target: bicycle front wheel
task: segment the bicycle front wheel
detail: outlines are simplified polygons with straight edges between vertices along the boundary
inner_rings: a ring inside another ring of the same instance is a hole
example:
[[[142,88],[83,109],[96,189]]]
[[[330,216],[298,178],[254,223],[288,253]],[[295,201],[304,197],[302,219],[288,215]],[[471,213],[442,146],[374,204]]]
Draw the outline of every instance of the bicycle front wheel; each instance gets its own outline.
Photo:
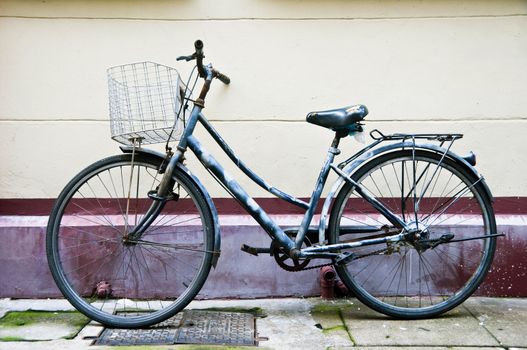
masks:
[[[203,196],[189,176],[178,168],[174,174],[173,198],[160,207],[160,212],[138,238],[132,234],[154,202],[147,196],[148,191],[156,189],[162,176],[157,173],[161,161],[135,153],[134,162],[130,153],[107,158],[93,164],[77,175],[66,187],[57,199],[48,223],[46,247],[49,266],[57,285],[65,297],[80,311],[89,317],[107,326],[122,328],[133,328],[146,326],[160,322],[172,316],[186,306],[197,294],[203,285],[210,270],[214,245],[212,213]]]
[[[482,181],[464,167],[441,155],[430,152],[408,149],[382,155],[366,163],[353,174],[352,178],[363,186],[380,202],[403,219],[414,233],[403,241],[361,247],[350,250],[354,258],[349,264],[337,266],[338,275],[360,301],[377,311],[393,317],[411,319],[433,317],[449,310],[461,303],[472,294],[483,280],[490,267],[495,249],[495,237],[487,237],[496,233],[496,224],[490,200],[485,192]],[[338,194],[331,213],[329,243],[350,242],[393,235],[401,232],[354,191],[353,185],[345,184]]]

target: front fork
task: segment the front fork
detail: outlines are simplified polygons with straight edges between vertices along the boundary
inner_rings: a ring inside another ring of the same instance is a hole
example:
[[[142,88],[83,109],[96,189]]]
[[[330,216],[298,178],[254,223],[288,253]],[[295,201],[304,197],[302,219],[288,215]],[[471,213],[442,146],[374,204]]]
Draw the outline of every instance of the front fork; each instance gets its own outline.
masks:
[[[174,182],[172,176],[176,169],[178,163],[182,160],[187,148],[187,139],[193,132],[198,121],[200,113],[204,107],[205,98],[210,87],[212,76],[211,70],[207,66],[207,75],[199,97],[194,103],[192,111],[176,149],[169,161],[159,185],[156,191],[149,193],[149,197],[154,200],[146,214],[139,223],[129,235],[130,239],[138,240],[149,226],[153,223],[163,208],[167,200],[172,199],[172,193]]]
[[[149,192],[148,197],[152,199],[152,203],[143,217],[133,230],[128,235],[129,240],[137,240],[141,239],[142,235],[155,220],[163,209],[167,201],[172,200],[178,200],[179,195],[173,192],[175,182],[173,178],[177,165],[183,158],[183,155],[186,149],[186,143],[185,141],[182,146],[183,137],[177,147],[177,151],[170,157],[167,165],[157,189]],[[194,107],[192,114],[194,116],[195,109],[198,108],[197,115],[202,111],[200,107]],[[195,122],[191,129],[193,130],[195,126]]]
[[[153,201],[145,214],[131,232],[128,233],[128,240],[140,240],[143,234],[157,218],[165,206],[168,200],[175,200],[180,199],[178,195],[171,192],[175,183],[172,177],[172,172],[165,171],[158,189],[149,192],[148,197]],[[160,191],[161,185],[166,177],[168,178],[166,187],[168,190],[167,195],[162,196]]]
[[[131,233],[129,233],[129,238],[136,240],[140,239],[142,235],[145,231],[155,220],[164,207],[167,200],[173,199],[173,195],[172,191],[175,183],[172,177],[175,172],[178,163],[182,160],[187,148],[187,138],[192,135],[199,118],[200,113],[204,107],[205,99],[210,87],[213,76],[212,66],[205,66],[205,80],[198,98],[194,101],[194,105],[190,116],[184,128],[184,130],[176,150],[170,159],[164,173],[157,190],[148,194],[153,202],[145,215]]]
[[[180,143],[177,147],[177,151],[169,159],[168,164],[165,169],[159,185],[156,190],[150,191],[147,196],[152,199],[152,203],[146,213],[132,231],[128,235],[128,239],[133,240],[139,240],[147,229],[157,218],[163,209],[168,200],[178,199],[176,194],[172,193],[175,182],[173,178],[172,178],[177,166],[178,162],[183,159],[183,155],[186,148],[186,143],[183,148]],[[194,107],[195,109],[199,107]]]

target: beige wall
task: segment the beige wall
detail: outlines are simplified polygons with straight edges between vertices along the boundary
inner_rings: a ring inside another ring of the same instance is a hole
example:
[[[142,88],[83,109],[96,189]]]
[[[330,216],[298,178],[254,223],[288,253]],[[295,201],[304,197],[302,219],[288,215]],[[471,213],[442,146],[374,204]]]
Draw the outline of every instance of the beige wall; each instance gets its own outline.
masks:
[[[463,132],[467,136],[453,149],[461,154],[472,148],[478,155],[478,169],[485,175],[496,196],[526,196],[527,147],[527,1],[281,1],[275,0],[179,1],[0,1],[0,137],[2,144],[0,175],[0,198],[55,197],[66,182],[82,167],[97,159],[117,152],[117,144],[109,139],[105,69],[112,65],[148,60],[175,66],[185,75],[191,66],[174,61],[177,55],[191,53],[194,39],[204,39],[207,58],[232,77],[229,88],[216,84],[211,91],[205,112],[246,162],[271,183],[298,196],[309,195],[331,137],[330,132],[303,122],[305,114],[312,110],[362,103],[369,107],[368,128],[380,128],[389,132]],[[348,153],[359,148],[350,138],[343,147]],[[259,197],[267,194],[247,183],[241,182]],[[217,186],[211,186],[214,196],[226,196]],[[213,182],[201,171],[195,170],[208,184]]]

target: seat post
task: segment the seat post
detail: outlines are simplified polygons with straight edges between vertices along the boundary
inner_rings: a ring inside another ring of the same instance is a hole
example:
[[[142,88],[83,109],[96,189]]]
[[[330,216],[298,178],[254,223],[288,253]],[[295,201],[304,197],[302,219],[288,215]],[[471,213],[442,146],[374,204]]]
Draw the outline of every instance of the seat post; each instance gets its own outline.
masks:
[[[348,131],[346,130],[337,130],[335,133],[335,134],[331,147],[337,149],[338,149],[339,143],[341,138],[345,137],[348,135]]]

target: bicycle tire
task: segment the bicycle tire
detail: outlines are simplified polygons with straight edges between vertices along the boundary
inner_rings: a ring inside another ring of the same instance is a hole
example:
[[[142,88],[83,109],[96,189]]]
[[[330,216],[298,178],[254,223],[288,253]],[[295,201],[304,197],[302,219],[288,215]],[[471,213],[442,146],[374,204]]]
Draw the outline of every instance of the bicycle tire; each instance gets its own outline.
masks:
[[[335,267],[343,282],[362,303],[379,312],[392,317],[404,319],[419,319],[437,316],[452,309],[464,301],[477,289],[490,268],[496,246],[496,237],[459,241],[455,240],[479,237],[496,233],[496,223],[490,199],[485,190],[481,179],[454,161],[437,153],[419,150],[405,149],[382,155],[367,162],[352,174],[351,178],[367,188],[381,202],[415,228],[424,228],[420,238],[396,243],[361,247],[350,250],[356,260],[344,265],[339,265]],[[395,228],[363,199],[355,193],[353,186],[346,182],[339,192],[332,209],[329,226],[329,243],[333,244],[348,240],[356,240],[393,235]],[[441,238],[448,241],[430,249],[433,242],[437,243]],[[367,233],[359,233],[361,227],[378,231]],[[350,230],[353,223],[360,229]],[[340,232],[347,225],[349,230]]]
[[[203,195],[190,176],[178,168],[173,174],[175,198],[166,202],[160,214],[145,231],[140,242],[133,242],[125,237],[139,222],[153,201],[146,195],[150,189],[155,189],[161,177],[158,173],[161,160],[141,154],[135,154],[132,168],[132,154],[123,154],[103,159],[87,167],[70,181],[56,200],[48,222],[46,244],[48,262],[54,279],[59,289],[75,308],[90,318],[107,326],[119,328],[135,328],[148,326],[165,320],[183,309],[200,291],[210,271],[214,247],[213,220],[211,211]]]

